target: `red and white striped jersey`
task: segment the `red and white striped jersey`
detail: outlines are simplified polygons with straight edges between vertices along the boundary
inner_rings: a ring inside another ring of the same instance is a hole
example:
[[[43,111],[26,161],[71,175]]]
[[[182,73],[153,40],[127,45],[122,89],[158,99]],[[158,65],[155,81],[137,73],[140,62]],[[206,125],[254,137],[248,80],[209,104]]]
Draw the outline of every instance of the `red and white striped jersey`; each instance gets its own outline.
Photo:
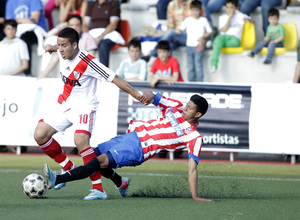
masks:
[[[111,82],[114,78],[116,74],[111,70],[102,64],[94,57],[89,54],[85,51],[79,50],[77,56],[72,60],[64,60],[61,55],[58,49],[57,53],[60,60],[60,73],[62,80],[64,84],[63,92],[59,96],[58,101],[61,105],[64,102],[70,105],[92,105],[96,107],[99,103],[99,102],[95,94],[96,92],[98,79],[105,80]]]
[[[161,115],[155,120],[144,121],[140,120],[132,120],[129,125],[128,132],[136,132],[141,142],[143,148],[144,158],[145,161],[151,158],[158,153],[163,150],[172,151],[179,151],[186,148],[188,149],[189,157],[194,159],[198,164],[202,143],[202,137],[196,129],[197,125],[191,124],[185,120],[182,114],[184,107],[180,101],[168,98],[163,97],[160,93],[156,93],[153,104],[160,107],[161,111]]]

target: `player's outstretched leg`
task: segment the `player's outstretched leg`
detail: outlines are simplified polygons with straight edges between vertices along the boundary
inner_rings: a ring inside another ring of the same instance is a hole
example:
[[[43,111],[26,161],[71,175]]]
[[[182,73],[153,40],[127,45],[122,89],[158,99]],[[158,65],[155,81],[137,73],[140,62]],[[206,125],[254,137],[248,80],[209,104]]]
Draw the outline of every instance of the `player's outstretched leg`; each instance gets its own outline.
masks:
[[[54,188],[56,179],[57,177],[56,173],[49,168],[48,164],[44,164],[44,168],[43,171],[46,177],[47,183],[46,182],[48,189]]]
[[[56,190],[60,189],[66,185],[66,182],[65,182],[55,185],[54,189]],[[67,172],[63,169],[61,169],[61,175],[66,173]],[[77,167],[77,166],[74,162],[73,165],[71,169],[73,169]]]
[[[126,197],[129,185],[130,179],[127,177],[122,177],[122,184],[118,189],[122,197]]]

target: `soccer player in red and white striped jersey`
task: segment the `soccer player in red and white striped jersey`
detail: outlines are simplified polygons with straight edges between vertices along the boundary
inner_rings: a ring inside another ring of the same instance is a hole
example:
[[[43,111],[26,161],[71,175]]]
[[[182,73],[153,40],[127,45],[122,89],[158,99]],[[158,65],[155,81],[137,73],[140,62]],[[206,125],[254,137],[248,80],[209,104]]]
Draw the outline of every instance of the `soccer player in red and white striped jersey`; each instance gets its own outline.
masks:
[[[44,152],[58,163],[64,171],[68,171],[74,168],[75,164],[68,158],[57,141],[52,136],[58,132],[64,132],[69,126],[75,126],[74,142],[85,164],[92,160],[96,155],[89,144],[90,137],[95,123],[96,111],[99,103],[95,94],[97,87],[98,79],[114,83],[121,89],[128,93],[138,100],[144,97],[123,79],[117,76],[114,72],[103,65],[94,57],[90,55],[85,51],[81,51],[78,47],[79,37],[78,32],[72,28],[65,28],[58,33],[57,46],[45,46],[45,52],[57,52],[60,62],[60,73],[64,85],[62,93],[58,97],[57,111],[52,111],[56,108],[50,110],[45,118],[40,121],[37,126],[34,135],[35,140]],[[100,171],[96,171],[91,177],[93,188],[91,193],[83,199],[87,200],[105,199],[107,196],[102,187],[101,175]],[[66,184],[62,183],[56,186],[58,190]]]
[[[81,179],[87,177],[100,168],[103,175],[113,181],[119,189],[122,196],[126,195],[127,190],[130,180],[126,177],[121,177],[110,168],[120,168],[124,166],[136,166],[146,161],[158,153],[163,150],[170,151],[179,151],[187,148],[189,157],[188,168],[189,166],[189,181],[191,193],[194,200],[199,201],[211,201],[211,200],[198,197],[197,192],[197,181],[198,177],[197,170],[202,143],[202,137],[197,130],[198,120],[206,113],[208,106],[206,99],[198,95],[193,95],[185,106],[180,102],[176,100],[163,97],[159,92],[155,95],[151,92],[145,92],[144,96],[156,106],[160,106],[161,114],[157,119],[148,121],[134,120],[130,122],[129,129],[127,134],[118,136],[105,143],[100,144],[94,150],[98,157],[94,159],[84,166],[78,167],[63,175],[57,175],[53,174],[49,167],[45,164],[44,171],[48,179],[48,184],[51,188],[55,184]]]

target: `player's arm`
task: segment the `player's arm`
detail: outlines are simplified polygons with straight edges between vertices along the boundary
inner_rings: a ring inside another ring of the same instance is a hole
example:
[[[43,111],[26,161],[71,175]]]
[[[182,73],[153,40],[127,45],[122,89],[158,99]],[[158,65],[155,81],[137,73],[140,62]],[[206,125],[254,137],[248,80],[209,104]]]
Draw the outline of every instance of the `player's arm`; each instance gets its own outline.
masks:
[[[193,200],[198,201],[204,201],[209,202],[213,200],[211,200],[198,197],[197,192],[198,179],[197,166],[197,162],[191,157],[189,160],[188,164],[189,176],[189,181],[190,189],[192,196]]]
[[[132,96],[136,99],[140,101],[145,105],[146,105],[150,104],[150,100],[148,100],[145,96],[140,94],[137,90],[126,81],[122,78],[117,75],[116,74],[112,82],[118,86],[118,87]]]

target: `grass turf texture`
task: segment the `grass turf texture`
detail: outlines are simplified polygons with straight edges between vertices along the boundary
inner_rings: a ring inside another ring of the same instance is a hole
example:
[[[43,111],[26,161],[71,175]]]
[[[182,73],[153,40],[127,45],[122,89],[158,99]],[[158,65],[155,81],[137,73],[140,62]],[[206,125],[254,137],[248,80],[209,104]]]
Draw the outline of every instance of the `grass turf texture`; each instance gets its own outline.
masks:
[[[42,174],[42,165],[47,162],[53,170],[60,171],[59,165],[47,157],[25,156],[0,156],[0,199],[0,219],[90,219],[94,218],[103,219],[273,219],[299,219],[300,209],[300,166],[294,166],[266,165],[218,163],[199,163],[198,168],[199,177],[198,184],[198,192],[201,197],[213,199],[212,203],[196,202],[191,199],[187,176],[187,162],[173,162],[149,161],[138,167],[117,169],[117,172],[123,176],[128,176],[131,180],[128,197],[122,198],[111,181],[102,178],[104,188],[108,195],[108,200],[84,201],[83,197],[88,194],[92,184],[89,179],[66,183],[66,187],[60,190],[48,190],[45,199],[29,199],[22,191],[22,180],[30,173]],[[81,158],[75,157],[71,159],[80,166],[82,163]]]

